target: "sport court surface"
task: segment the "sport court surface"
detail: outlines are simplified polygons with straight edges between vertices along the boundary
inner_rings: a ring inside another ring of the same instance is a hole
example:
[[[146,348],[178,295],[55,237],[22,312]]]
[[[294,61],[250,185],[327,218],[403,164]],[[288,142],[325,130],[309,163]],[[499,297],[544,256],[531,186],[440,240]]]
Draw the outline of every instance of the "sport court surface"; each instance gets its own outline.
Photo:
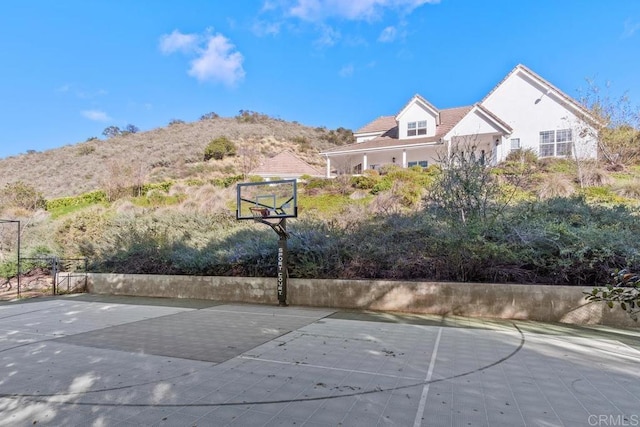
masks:
[[[202,301],[82,295],[0,304],[0,425],[113,426],[167,425],[172,426],[387,426],[561,426],[632,425],[640,423],[640,331],[572,327],[537,323],[337,311],[323,309],[230,304]]]

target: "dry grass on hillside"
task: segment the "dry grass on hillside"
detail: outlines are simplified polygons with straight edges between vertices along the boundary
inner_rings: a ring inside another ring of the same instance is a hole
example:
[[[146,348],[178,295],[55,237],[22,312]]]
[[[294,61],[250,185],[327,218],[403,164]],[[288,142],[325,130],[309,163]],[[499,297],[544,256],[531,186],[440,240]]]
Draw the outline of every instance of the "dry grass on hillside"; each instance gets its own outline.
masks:
[[[243,173],[256,166],[262,161],[284,150],[290,150],[309,163],[322,169],[323,161],[318,152],[333,146],[328,137],[329,132],[323,128],[312,128],[295,123],[263,118],[253,123],[243,122],[235,118],[216,118],[189,123],[179,123],[145,132],[114,137],[107,140],[95,140],[66,146],[51,150],[0,159],[0,188],[9,183],[21,181],[30,184],[48,198],[75,195],[104,187],[124,167],[128,167],[134,179],[148,182],[161,181],[165,179],[200,178]],[[203,162],[204,149],[211,140],[224,135],[234,142],[238,149],[238,156],[217,161]]]

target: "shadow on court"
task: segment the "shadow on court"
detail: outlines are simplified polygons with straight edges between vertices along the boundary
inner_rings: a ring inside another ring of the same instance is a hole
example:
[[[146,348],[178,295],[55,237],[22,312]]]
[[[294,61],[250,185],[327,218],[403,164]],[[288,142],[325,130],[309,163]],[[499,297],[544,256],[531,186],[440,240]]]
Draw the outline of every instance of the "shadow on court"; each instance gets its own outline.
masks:
[[[319,309],[218,303],[211,301],[82,295],[0,304],[0,425],[63,425],[67,426],[150,425],[198,426],[220,425],[255,426],[285,425],[326,426],[414,425],[547,426],[588,425],[599,417],[616,417],[629,423],[640,418],[640,331],[481,319]]]

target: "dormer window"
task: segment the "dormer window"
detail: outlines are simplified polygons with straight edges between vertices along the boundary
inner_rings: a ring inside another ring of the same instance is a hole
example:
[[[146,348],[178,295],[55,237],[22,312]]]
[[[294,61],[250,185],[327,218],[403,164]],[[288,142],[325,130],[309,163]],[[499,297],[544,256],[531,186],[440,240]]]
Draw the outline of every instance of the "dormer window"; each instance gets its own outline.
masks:
[[[415,122],[408,122],[407,125],[407,136],[427,135],[427,121],[419,121]]]

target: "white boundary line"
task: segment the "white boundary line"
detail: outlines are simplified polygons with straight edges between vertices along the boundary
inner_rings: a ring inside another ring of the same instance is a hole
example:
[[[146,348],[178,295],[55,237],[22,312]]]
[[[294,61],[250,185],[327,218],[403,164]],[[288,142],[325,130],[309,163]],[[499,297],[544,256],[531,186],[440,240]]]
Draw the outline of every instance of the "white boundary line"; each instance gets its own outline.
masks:
[[[426,404],[427,397],[430,385],[429,381],[430,381],[432,376],[435,365],[438,350],[443,328],[441,326],[438,331],[427,374],[420,401],[417,413],[414,422],[414,427],[418,427],[421,426]]]
[[[358,373],[376,376],[380,376],[399,379],[418,381],[422,380],[420,378],[394,375],[376,372],[348,369],[333,367],[304,363],[291,362],[274,360],[261,358],[252,356],[241,355],[237,358],[248,360],[269,363],[279,364],[320,369],[353,373]]]

